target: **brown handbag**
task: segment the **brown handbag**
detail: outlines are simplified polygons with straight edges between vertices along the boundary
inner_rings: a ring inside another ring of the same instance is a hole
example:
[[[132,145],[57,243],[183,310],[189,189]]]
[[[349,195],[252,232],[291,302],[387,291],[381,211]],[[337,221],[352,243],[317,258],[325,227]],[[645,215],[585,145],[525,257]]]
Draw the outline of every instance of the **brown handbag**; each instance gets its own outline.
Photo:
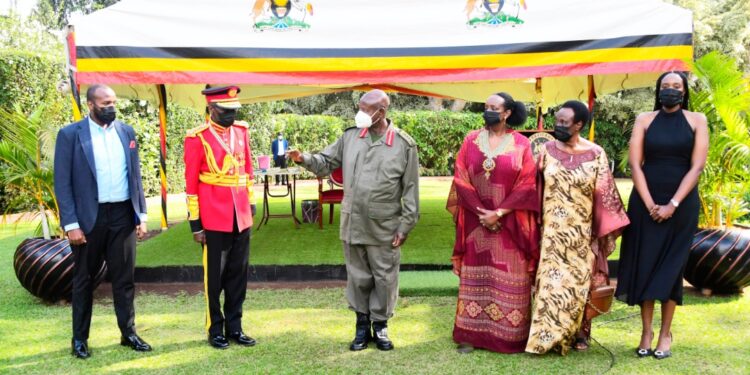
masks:
[[[615,287],[610,285],[607,279],[607,285],[603,285],[592,288],[589,293],[585,308],[585,317],[587,320],[591,320],[597,316],[609,313],[610,311],[615,291]]]

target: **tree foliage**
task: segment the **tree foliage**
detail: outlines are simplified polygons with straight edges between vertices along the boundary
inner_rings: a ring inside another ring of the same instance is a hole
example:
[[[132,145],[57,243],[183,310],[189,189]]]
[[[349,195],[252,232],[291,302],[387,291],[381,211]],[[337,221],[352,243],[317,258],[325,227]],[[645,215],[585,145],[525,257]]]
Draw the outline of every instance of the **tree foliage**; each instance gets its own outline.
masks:
[[[692,10],[694,15],[694,43],[697,57],[699,58],[713,51],[717,51],[736,60],[740,69],[746,72],[750,72],[750,1],[744,0],[672,0],[674,4]]]
[[[345,117],[349,117],[353,119],[358,109],[358,101],[363,92],[359,91],[344,92],[312,96],[281,101],[278,105],[273,108],[273,113],[288,113],[302,115],[321,115]],[[427,97],[394,93],[389,94],[391,102],[390,108],[396,111],[425,110],[429,110],[429,101]]]
[[[740,218],[750,212],[746,194],[750,189],[750,80],[744,76],[737,63],[733,58],[717,52],[712,52],[696,60],[694,72],[698,78],[691,99],[692,110],[703,113],[707,116],[711,138],[706,166],[699,187],[699,193],[702,205],[701,224],[708,227],[725,226],[730,227]]]
[[[8,16],[0,17],[0,49],[7,51],[22,51],[32,53],[38,56],[47,56],[51,58],[63,59],[63,46],[57,35],[47,29],[44,24],[34,17],[23,19],[17,14],[9,14]]]
[[[39,0],[36,8],[34,12],[34,17],[44,24],[49,29],[60,30],[68,24],[71,16],[76,13],[87,14],[117,3],[120,0]]]

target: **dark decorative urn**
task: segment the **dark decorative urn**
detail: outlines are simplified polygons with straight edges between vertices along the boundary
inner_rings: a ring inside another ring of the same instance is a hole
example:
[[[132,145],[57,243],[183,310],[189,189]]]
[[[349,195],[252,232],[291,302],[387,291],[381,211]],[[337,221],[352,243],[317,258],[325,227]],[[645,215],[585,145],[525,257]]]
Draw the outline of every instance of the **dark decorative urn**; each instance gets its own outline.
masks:
[[[30,238],[25,240],[18,246],[14,256],[14,267],[16,275],[22,286],[32,294],[48,302],[56,302],[62,299],[71,300],[74,260],[73,255],[67,239],[54,239],[48,240],[41,238]],[[93,281],[95,289],[104,278],[106,273],[106,266],[103,261],[98,273]]]
[[[702,291],[703,295],[709,295],[714,292],[721,293],[736,293],[750,284],[750,229],[736,228],[728,229],[701,229],[694,236],[684,274],[685,279],[691,284]]]

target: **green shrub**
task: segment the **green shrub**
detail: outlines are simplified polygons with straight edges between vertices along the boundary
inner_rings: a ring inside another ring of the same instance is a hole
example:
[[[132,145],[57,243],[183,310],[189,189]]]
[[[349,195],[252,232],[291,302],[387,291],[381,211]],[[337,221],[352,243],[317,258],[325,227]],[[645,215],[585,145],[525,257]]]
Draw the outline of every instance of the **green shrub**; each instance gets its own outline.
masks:
[[[56,128],[62,123],[69,121],[71,117],[70,100],[57,90],[57,85],[64,77],[63,63],[61,59],[26,51],[6,49],[0,48],[0,108],[9,111],[13,111],[15,107],[21,108],[26,115],[30,114],[37,108],[44,104],[44,110],[41,114],[40,121],[44,128]],[[21,194],[17,189],[7,188],[0,182],[0,211],[5,211],[8,206],[18,210],[34,209],[34,204],[28,195]],[[8,167],[0,163],[0,168]],[[0,134],[1,140],[4,134]]]
[[[254,114],[243,108],[238,118],[249,122],[249,134],[252,151],[254,156],[271,153],[271,143],[279,130],[285,133],[291,146],[304,151],[318,151],[336,140],[342,133],[345,126],[341,118],[329,116],[270,115],[263,113]],[[118,119],[134,127],[139,142],[144,191],[148,197],[160,194],[159,158],[160,146],[158,110],[146,102],[122,100],[118,106]],[[167,158],[166,163],[168,190],[171,193],[184,192],[184,171],[183,150],[185,133],[190,129],[204,123],[204,115],[190,108],[171,103],[168,107],[167,130]],[[302,178],[313,178],[312,174],[304,173]],[[257,167],[257,157],[252,161]]]
[[[345,121],[338,117],[317,115],[304,116],[287,114],[250,117],[246,120],[250,123],[249,132],[254,158],[253,163],[257,168],[257,155],[271,155],[271,143],[277,136],[277,132],[282,132],[289,143],[289,147],[307,152],[315,152],[320,151],[340,137],[345,127]],[[311,173],[304,171],[299,178],[315,178]]]
[[[64,79],[64,65],[62,61],[45,56],[22,51],[0,50],[0,107],[10,111],[16,104],[29,113],[41,103],[49,104],[44,113],[43,120],[48,123],[62,122],[70,118],[70,106],[67,100],[57,89],[57,84]]]
[[[254,155],[271,154],[271,142],[276,138],[278,131],[282,132],[289,143],[289,147],[308,152],[318,152],[339,138],[345,128],[346,124],[340,117],[316,115],[303,116],[288,114],[271,115],[264,121],[254,121],[249,118],[250,128],[250,136]]]
[[[615,173],[618,177],[625,175],[617,167],[620,162],[622,155],[622,150],[627,150],[630,136],[630,129],[621,126],[615,123],[604,120],[597,119],[595,123],[595,137],[594,142],[604,149],[609,160],[615,168]],[[589,126],[583,129],[582,136],[588,137]]]
[[[420,173],[425,176],[444,175],[449,175],[453,167],[453,162],[465,136],[471,131],[482,127],[483,122],[481,114],[466,112],[457,112],[443,111],[439,112],[425,111],[417,112],[390,112],[389,116],[396,126],[408,133],[417,142],[420,164]]]
[[[118,104],[118,119],[134,128],[138,139],[144,190],[147,196],[159,195],[161,190],[159,169],[160,159],[160,128],[158,118],[158,109],[146,102],[123,100]],[[178,193],[184,191],[184,168],[183,155],[184,137],[188,130],[203,123],[203,116],[191,108],[175,104],[169,104],[167,110],[167,132],[166,143],[167,149],[166,168],[168,188],[168,193]]]

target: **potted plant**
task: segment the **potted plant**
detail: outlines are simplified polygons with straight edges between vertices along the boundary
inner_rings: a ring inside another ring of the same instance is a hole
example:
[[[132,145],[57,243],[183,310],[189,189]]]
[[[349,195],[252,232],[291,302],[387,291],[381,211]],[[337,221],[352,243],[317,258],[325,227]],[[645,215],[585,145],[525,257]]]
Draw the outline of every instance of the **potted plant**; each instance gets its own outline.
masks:
[[[53,172],[54,134],[52,130],[45,128],[42,118],[45,108],[41,105],[28,116],[18,106],[11,111],[0,108],[0,181],[7,187],[22,193],[21,198],[9,201],[3,214],[5,222],[11,213],[28,208],[30,199],[35,209],[31,212],[15,215],[15,224],[38,220],[39,224],[34,234],[41,237],[26,238],[17,248],[14,257],[14,269],[21,284],[34,295],[50,302],[54,302],[63,299],[70,299],[72,289],[73,263],[73,255],[67,241],[57,223],[58,207],[54,193]],[[94,285],[101,282],[106,272],[106,267],[103,263]]]
[[[737,224],[738,220],[750,212],[747,192],[750,191],[750,81],[738,68],[734,60],[717,52],[712,52],[695,61],[695,88],[691,93],[692,110],[704,113],[707,117],[711,137],[706,165],[698,187],[701,203],[700,228],[695,235],[685,271],[685,279],[708,296],[713,292],[737,292],[750,283],[750,230]]]

